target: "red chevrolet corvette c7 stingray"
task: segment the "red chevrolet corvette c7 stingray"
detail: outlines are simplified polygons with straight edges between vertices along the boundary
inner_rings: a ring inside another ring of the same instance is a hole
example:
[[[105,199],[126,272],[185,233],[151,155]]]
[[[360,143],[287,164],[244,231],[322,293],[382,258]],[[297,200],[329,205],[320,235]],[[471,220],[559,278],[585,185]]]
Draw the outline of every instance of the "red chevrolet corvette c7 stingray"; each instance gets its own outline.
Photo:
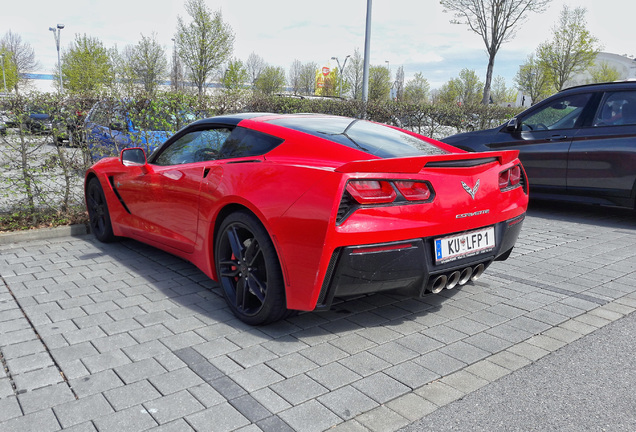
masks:
[[[282,115],[255,113],[214,117],[194,122],[175,134],[148,157],[140,148],[124,149],[119,158],[104,158],[91,167],[85,176],[85,193],[92,231],[99,240],[109,242],[120,236],[133,238],[188,260],[219,284],[231,310],[244,322],[255,325],[278,321],[294,310],[328,310],[334,298],[397,289],[418,296],[468,283],[481,275],[491,262],[508,258],[518,237],[528,204],[528,183],[516,151],[468,153],[443,143],[398,128],[357,119],[323,115]]]

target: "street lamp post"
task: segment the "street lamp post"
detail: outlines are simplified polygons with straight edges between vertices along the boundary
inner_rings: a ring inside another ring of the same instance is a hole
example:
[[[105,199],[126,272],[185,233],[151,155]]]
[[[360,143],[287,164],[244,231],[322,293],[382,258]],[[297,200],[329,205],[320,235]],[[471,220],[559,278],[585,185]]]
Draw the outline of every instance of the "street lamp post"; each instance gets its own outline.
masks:
[[[56,45],[58,61],[58,70],[60,86],[60,92],[63,92],[63,83],[61,70],[60,51],[60,31],[64,28],[64,24],[57,24],[56,28],[52,27],[49,27],[49,31],[52,31],[54,36]]]
[[[0,55],[2,58],[2,68],[3,76],[4,92],[6,95],[7,91],[6,83],[5,70],[5,54],[4,52],[0,54]]]
[[[338,72],[339,78],[339,91],[338,96],[341,96],[343,82],[343,78],[344,68],[346,67],[346,63],[350,55],[347,55],[344,60],[342,67],[342,69],[339,60],[337,57],[332,57],[331,59],[336,61],[338,65],[338,69],[339,73]]]

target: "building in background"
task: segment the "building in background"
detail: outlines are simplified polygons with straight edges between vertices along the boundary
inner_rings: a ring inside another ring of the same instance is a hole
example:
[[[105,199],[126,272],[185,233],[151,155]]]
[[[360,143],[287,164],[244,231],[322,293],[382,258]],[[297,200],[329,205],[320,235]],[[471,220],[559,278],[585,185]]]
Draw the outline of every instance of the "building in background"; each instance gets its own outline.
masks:
[[[599,67],[604,64],[605,64],[614,69],[619,73],[619,79],[636,79],[636,60],[633,56],[621,55],[604,52],[600,52],[596,58],[595,65],[591,68]],[[588,69],[584,72],[576,75],[566,82],[565,88],[580,85],[587,84],[592,82],[592,75]]]

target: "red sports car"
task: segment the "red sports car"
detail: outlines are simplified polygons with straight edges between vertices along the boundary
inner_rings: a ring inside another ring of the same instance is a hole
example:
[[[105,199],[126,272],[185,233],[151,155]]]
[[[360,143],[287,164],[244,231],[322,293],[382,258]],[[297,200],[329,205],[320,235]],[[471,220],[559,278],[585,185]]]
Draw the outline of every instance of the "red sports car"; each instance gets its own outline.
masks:
[[[419,296],[464,284],[480,276],[492,261],[506,259],[512,250],[524,220],[528,199],[528,183],[516,151],[470,153],[399,128],[357,119],[322,115],[279,115],[259,113],[222,116],[196,121],[175,134],[148,157],[140,148],[123,149],[119,158],[104,158],[86,172],[85,193],[92,231],[100,241],[112,241],[118,236],[133,238],[189,260],[220,285],[231,310],[243,321],[257,326],[284,318],[291,311],[328,310],[334,298],[397,289]]]

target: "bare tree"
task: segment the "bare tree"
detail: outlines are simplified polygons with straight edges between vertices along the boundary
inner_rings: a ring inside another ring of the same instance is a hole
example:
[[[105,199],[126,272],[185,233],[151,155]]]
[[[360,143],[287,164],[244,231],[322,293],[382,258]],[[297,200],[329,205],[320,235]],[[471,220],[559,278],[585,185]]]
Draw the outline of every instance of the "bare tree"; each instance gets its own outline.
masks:
[[[395,96],[396,100],[401,102],[404,98],[405,82],[405,77],[404,70],[403,66],[400,66],[397,71],[395,80],[393,85],[395,90]]]
[[[289,84],[294,94],[300,93],[301,89],[302,64],[299,59],[295,59],[292,64],[289,73]]]
[[[249,75],[250,80],[252,84],[254,84],[267,65],[263,58],[253,52],[248,56],[245,66]]]
[[[344,71],[343,70],[344,79],[350,86],[353,99],[362,99],[363,66],[364,60],[359,50],[356,48],[353,55],[350,58]]]
[[[447,12],[453,12],[456,19],[450,22],[468,25],[469,29],[480,36],[485,44],[488,55],[488,64],[482,99],[483,104],[489,103],[490,97],[490,91],[495,59],[496,55],[502,44],[514,38],[516,27],[525,21],[527,12],[542,12],[551,0],[441,0],[440,2]]]
[[[300,88],[302,94],[311,95],[315,93],[316,89],[316,72],[318,69],[318,64],[314,62],[310,62],[303,64],[300,79]]]
[[[175,37],[175,43],[180,57],[188,71],[191,78],[198,90],[199,96],[203,95],[205,85],[210,75],[222,65],[231,55],[233,50],[234,34],[230,26],[224,22],[220,11],[212,13],[208,8],[204,0],[186,0],[185,8],[192,20],[187,25],[182,18],[178,17],[177,33]]]
[[[598,39],[593,36],[587,29],[585,19],[586,9],[581,7],[571,9],[565,5],[561,12],[559,20],[553,29],[552,41],[541,44],[536,52],[540,66],[549,71],[552,83],[557,91],[562,89],[573,74],[581,72],[592,66],[599,51]]]
[[[170,78],[171,88],[176,91],[177,91],[183,88],[184,74],[183,66],[182,65],[177,52],[176,44],[174,44],[173,49],[172,58],[170,64]],[[174,37],[171,41],[175,42]]]
[[[316,82],[316,72],[318,68],[317,63],[311,62],[304,64],[299,60],[297,58],[292,64],[289,73],[289,84],[294,94],[303,94],[307,95],[314,94]]]
[[[111,61],[113,65],[116,85],[122,88],[126,93],[133,94],[136,84],[136,77],[133,69],[134,55],[134,45],[127,45],[120,51],[115,46],[111,51]]]
[[[12,62],[16,70],[17,75],[19,78],[15,83],[14,88],[17,94],[20,85],[27,83],[27,78],[24,78],[24,73],[35,69],[38,67],[38,63],[35,59],[35,53],[32,47],[27,42],[23,42],[21,36],[8,30],[0,41],[0,46],[2,46],[3,50],[9,53]]]

